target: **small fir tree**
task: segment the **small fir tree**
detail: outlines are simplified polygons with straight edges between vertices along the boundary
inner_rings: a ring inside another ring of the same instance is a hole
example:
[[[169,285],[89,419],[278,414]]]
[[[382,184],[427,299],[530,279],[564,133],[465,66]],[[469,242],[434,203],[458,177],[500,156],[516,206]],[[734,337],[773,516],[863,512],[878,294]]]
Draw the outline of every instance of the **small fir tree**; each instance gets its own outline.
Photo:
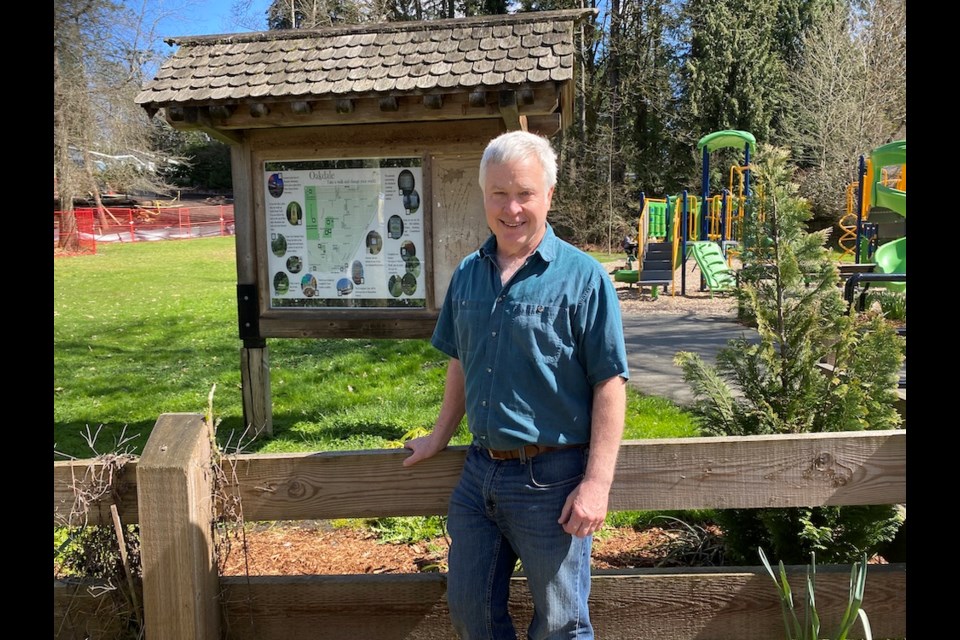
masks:
[[[829,229],[810,233],[805,228],[811,216],[808,203],[797,195],[786,150],[761,146],[754,168],[755,194],[745,224],[740,285],[736,293],[741,311],[755,323],[760,341],[732,340],[710,365],[691,352],[678,352],[675,359],[696,397],[694,408],[705,435],[757,435],[900,428],[903,420],[893,405],[904,351],[904,341],[882,317],[852,313],[843,299],[838,273],[825,246]],[[825,562],[851,562],[893,537],[900,523],[894,505],[884,506],[794,509],[726,510],[720,512],[731,560],[752,559],[758,546],[772,549],[783,561],[802,563],[814,549]],[[832,363],[832,372],[826,375],[820,363]]]

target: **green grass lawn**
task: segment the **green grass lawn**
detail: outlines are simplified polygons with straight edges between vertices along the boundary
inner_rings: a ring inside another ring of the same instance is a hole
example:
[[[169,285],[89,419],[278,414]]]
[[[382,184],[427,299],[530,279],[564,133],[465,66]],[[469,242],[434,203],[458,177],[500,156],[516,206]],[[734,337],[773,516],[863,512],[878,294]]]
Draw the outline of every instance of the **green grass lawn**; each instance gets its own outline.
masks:
[[[615,251],[611,252],[601,251],[587,251],[586,253],[601,263],[606,263],[620,261],[626,262],[626,254],[622,251]]]
[[[98,454],[125,451],[139,455],[159,414],[173,412],[206,412],[209,392],[215,387],[213,404],[221,446],[250,453],[364,449],[396,446],[409,431],[430,427],[441,404],[446,358],[425,340],[319,339],[269,339],[274,436],[254,441],[244,435],[239,363],[241,341],[238,336],[234,238],[220,238],[98,245],[97,255],[54,259],[54,459],[94,457]],[[630,389],[625,437],[629,439],[696,436],[694,418],[665,399],[644,396]],[[453,444],[466,444],[467,435],[463,425]]]

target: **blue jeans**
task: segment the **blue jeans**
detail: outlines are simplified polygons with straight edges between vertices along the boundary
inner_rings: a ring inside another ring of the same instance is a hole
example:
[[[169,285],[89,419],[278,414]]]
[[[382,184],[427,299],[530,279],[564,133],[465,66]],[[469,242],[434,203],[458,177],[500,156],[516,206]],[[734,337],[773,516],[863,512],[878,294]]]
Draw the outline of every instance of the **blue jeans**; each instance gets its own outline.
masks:
[[[583,478],[588,451],[584,448],[574,448],[541,454],[526,460],[494,460],[480,447],[473,445],[468,450],[461,478],[451,497],[448,513],[448,530],[451,537],[447,597],[453,625],[462,640],[516,640],[517,636],[508,608],[510,580],[519,557],[533,600],[534,612],[527,636],[530,640],[592,640],[594,636],[588,613],[592,536],[581,538],[567,534],[557,522],[566,498]]]

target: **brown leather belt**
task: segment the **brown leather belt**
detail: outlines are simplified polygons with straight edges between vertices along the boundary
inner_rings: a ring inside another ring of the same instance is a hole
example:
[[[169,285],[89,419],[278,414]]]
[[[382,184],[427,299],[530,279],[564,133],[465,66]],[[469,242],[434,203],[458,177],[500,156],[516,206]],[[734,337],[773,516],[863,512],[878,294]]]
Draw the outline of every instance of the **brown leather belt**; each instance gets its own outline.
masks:
[[[584,448],[586,444],[580,444],[551,446],[531,444],[520,448],[508,450],[495,450],[483,448],[492,459],[497,460],[529,459],[539,454],[573,448]]]

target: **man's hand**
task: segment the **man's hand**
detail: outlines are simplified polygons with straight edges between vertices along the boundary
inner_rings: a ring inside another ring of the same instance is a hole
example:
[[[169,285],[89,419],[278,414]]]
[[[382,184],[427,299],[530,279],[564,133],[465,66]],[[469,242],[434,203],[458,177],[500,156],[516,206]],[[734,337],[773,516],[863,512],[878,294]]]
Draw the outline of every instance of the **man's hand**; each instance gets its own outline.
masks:
[[[403,466],[410,466],[435,455],[446,447],[446,443],[439,443],[437,439],[432,432],[431,434],[406,441],[403,446],[413,452],[410,456],[403,460]]]
[[[626,401],[625,380],[622,376],[614,376],[595,385],[589,455],[583,479],[567,498],[558,521],[568,534],[583,537],[592,534],[601,527],[606,516],[610,489],[612,485],[617,456],[623,433]]]
[[[458,359],[451,358],[448,364],[443,400],[438,418],[433,430],[430,434],[404,442],[404,448],[411,450],[413,454],[403,460],[403,466],[410,466],[435,455],[446,447],[454,434],[465,413],[465,385],[462,365]]]
[[[567,498],[558,521],[566,533],[583,538],[599,530],[604,522],[608,506],[609,486],[605,486],[601,483],[588,480],[584,480],[575,488]]]

